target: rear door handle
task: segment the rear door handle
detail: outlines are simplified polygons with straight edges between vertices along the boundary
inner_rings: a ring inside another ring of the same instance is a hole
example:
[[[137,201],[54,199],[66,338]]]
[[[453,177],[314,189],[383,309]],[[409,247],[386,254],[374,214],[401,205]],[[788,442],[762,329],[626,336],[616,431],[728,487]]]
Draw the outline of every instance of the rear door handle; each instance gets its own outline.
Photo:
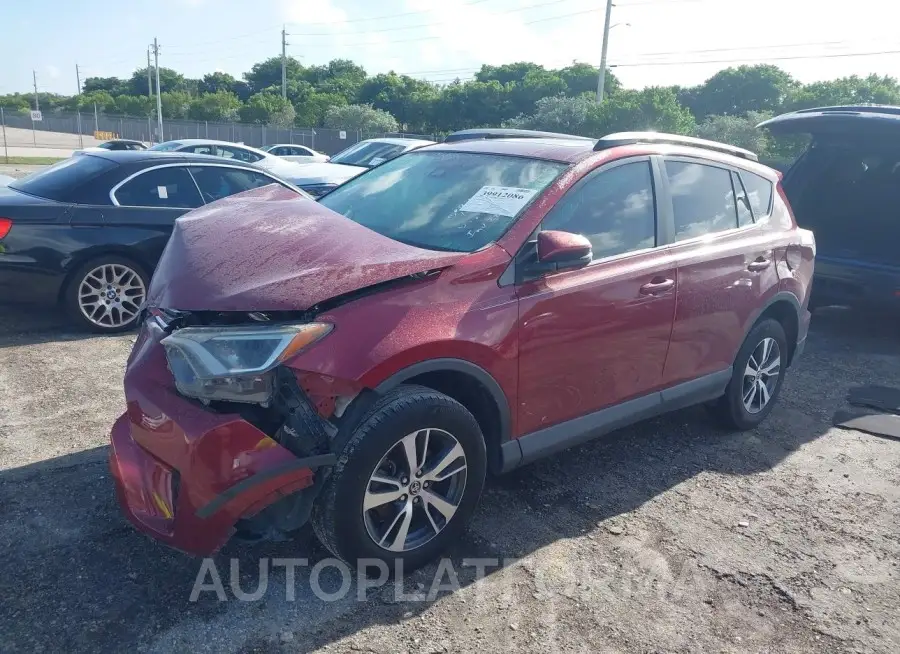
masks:
[[[640,293],[643,295],[656,295],[670,290],[675,286],[675,282],[673,279],[661,278],[654,278],[652,281],[640,287]]]
[[[752,272],[756,272],[761,271],[766,269],[770,266],[771,262],[770,260],[763,257],[760,257],[748,264],[747,269]]]

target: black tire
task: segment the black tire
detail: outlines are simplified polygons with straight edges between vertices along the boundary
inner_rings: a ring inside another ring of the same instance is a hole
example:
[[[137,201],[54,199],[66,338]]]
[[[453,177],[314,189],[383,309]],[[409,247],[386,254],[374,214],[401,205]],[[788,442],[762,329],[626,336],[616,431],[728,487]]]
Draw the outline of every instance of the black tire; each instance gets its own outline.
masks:
[[[788,347],[784,329],[778,321],[768,318],[757,323],[747,336],[735,359],[732,377],[723,396],[709,406],[711,411],[724,428],[742,431],[753,429],[759,425],[769,414],[777,401],[787,368]],[[774,339],[778,346],[780,355],[780,368],[768,401],[758,412],[751,413],[744,404],[745,380],[745,373],[750,358],[763,341],[768,338]]]
[[[139,315],[137,311],[127,322],[120,322],[113,319],[114,324],[106,325],[90,320],[87,315],[83,312],[79,302],[79,290],[83,282],[90,272],[102,266],[121,266],[133,271],[143,285],[144,299],[148,289],[150,276],[142,265],[132,259],[117,255],[110,254],[94,258],[83,263],[70,275],[64,290],[63,301],[65,310],[69,319],[79,328],[96,333],[106,334],[117,333],[128,331],[136,327]],[[130,301],[129,313],[132,309]]]
[[[401,385],[381,398],[357,427],[342,452],[314,507],[311,521],[317,537],[330,552],[353,567],[361,558],[377,559],[386,563],[392,576],[396,572],[398,559],[402,559],[403,570],[407,572],[423,566],[436,558],[461,535],[476,507],[483,488],[487,465],[485,442],[478,423],[469,411],[454,399],[425,387]],[[436,535],[417,548],[401,552],[383,548],[370,536],[363,515],[363,500],[372,474],[384,456],[406,436],[429,427],[443,430],[452,435],[463,449],[466,466],[464,486],[457,510]]]

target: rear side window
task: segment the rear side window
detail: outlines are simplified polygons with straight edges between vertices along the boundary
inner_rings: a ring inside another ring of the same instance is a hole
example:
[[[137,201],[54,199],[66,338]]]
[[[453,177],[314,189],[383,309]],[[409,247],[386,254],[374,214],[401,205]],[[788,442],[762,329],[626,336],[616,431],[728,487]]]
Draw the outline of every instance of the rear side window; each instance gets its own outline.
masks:
[[[773,183],[761,176],[742,170],[741,175],[747,194],[752,212],[756,222],[760,222],[770,214],[773,196]]]
[[[104,158],[85,154],[81,156],[74,156],[59,162],[43,170],[9,184],[10,188],[32,195],[57,201],[74,201],[75,194],[82,185],[95,177],[116,167],[116,163]]]
[[[166,167],[146,171],[131,179],[115,191],[114,195],[120,206],[167,208],[196,208],[203,204],[195,184],[186,169],[182,167]]]
[[[750,202],[739,175],[735,172],[732,172],[732,181],[737,203],[738,223],[739,227],[743,227],[754,224]]]
[[[732,186],[730,170],[701,164],[676,161],[666,161],[666,167],[673,204],[676,242],[737,228],[737,215],[734,191]]]

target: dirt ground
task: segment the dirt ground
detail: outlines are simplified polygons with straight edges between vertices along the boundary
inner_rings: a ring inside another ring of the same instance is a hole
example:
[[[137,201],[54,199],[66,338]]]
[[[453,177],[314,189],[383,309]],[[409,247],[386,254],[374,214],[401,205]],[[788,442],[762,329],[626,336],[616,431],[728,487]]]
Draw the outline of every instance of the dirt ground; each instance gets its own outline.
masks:
[[[284,568],[271,568],[261,600],[238,601],[233,590],[251,592],[261,580],[260,557],[306,557],[311,565],[328,557],[308,532],[293,542],[227,546],[213,562],[225,587],[226,602],[210,590],[189,601],[203,561],[168,550],[133,531],[118,513],[105,460],[108,428],[123,408],[121,377],[133,336],[96,337],[70,332],[56,314],[2,307],[0,321],[0,652],[410,652],[899,652],[900,648],[900,443],[830,427],[831,413],[844,405],[848,387],[866,382],[900,386],[900,331],[895,320],[830,309],[816,314],[806,354],[789,375],[779,405],[760,430],[730,435],[713,428],[702,409],[692,409],[643,424],[489,482],[480,509],[466,537],[449,553],[459,586],[427,597],[436,580],[453,587],[452,573],[435,565],[406,578],[403,584],[370,589],[360,602],[356,580],[342,599],[324,602],[311,589],[315,583],[335,592],[343,577],[333,566],[319,575],[302,566],[289,589]],[[507,559],[503,569],[489,567],[480,580],[466,558]],[[229,576],[233,558],[241,577]]]

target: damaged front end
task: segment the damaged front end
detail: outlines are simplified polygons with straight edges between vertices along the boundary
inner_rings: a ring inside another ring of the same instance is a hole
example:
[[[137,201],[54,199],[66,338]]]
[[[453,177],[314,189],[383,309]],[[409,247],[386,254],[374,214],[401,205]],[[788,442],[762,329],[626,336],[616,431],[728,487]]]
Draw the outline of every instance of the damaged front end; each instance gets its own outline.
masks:
[[[287,360],[330,334],[333,325],[314,321],[309,313],[184,312],[152,309],[147,312],[126,371],[125,387],[128,410],[113,427],[110,463],[120,502],[128,518],[142,531],[187,553],[206,555],[220,548],[235,533],[245,539],[281,539],[307,522],[313,506],[355,416],[373,393],[322,375],[301,372],[284,365]]]

